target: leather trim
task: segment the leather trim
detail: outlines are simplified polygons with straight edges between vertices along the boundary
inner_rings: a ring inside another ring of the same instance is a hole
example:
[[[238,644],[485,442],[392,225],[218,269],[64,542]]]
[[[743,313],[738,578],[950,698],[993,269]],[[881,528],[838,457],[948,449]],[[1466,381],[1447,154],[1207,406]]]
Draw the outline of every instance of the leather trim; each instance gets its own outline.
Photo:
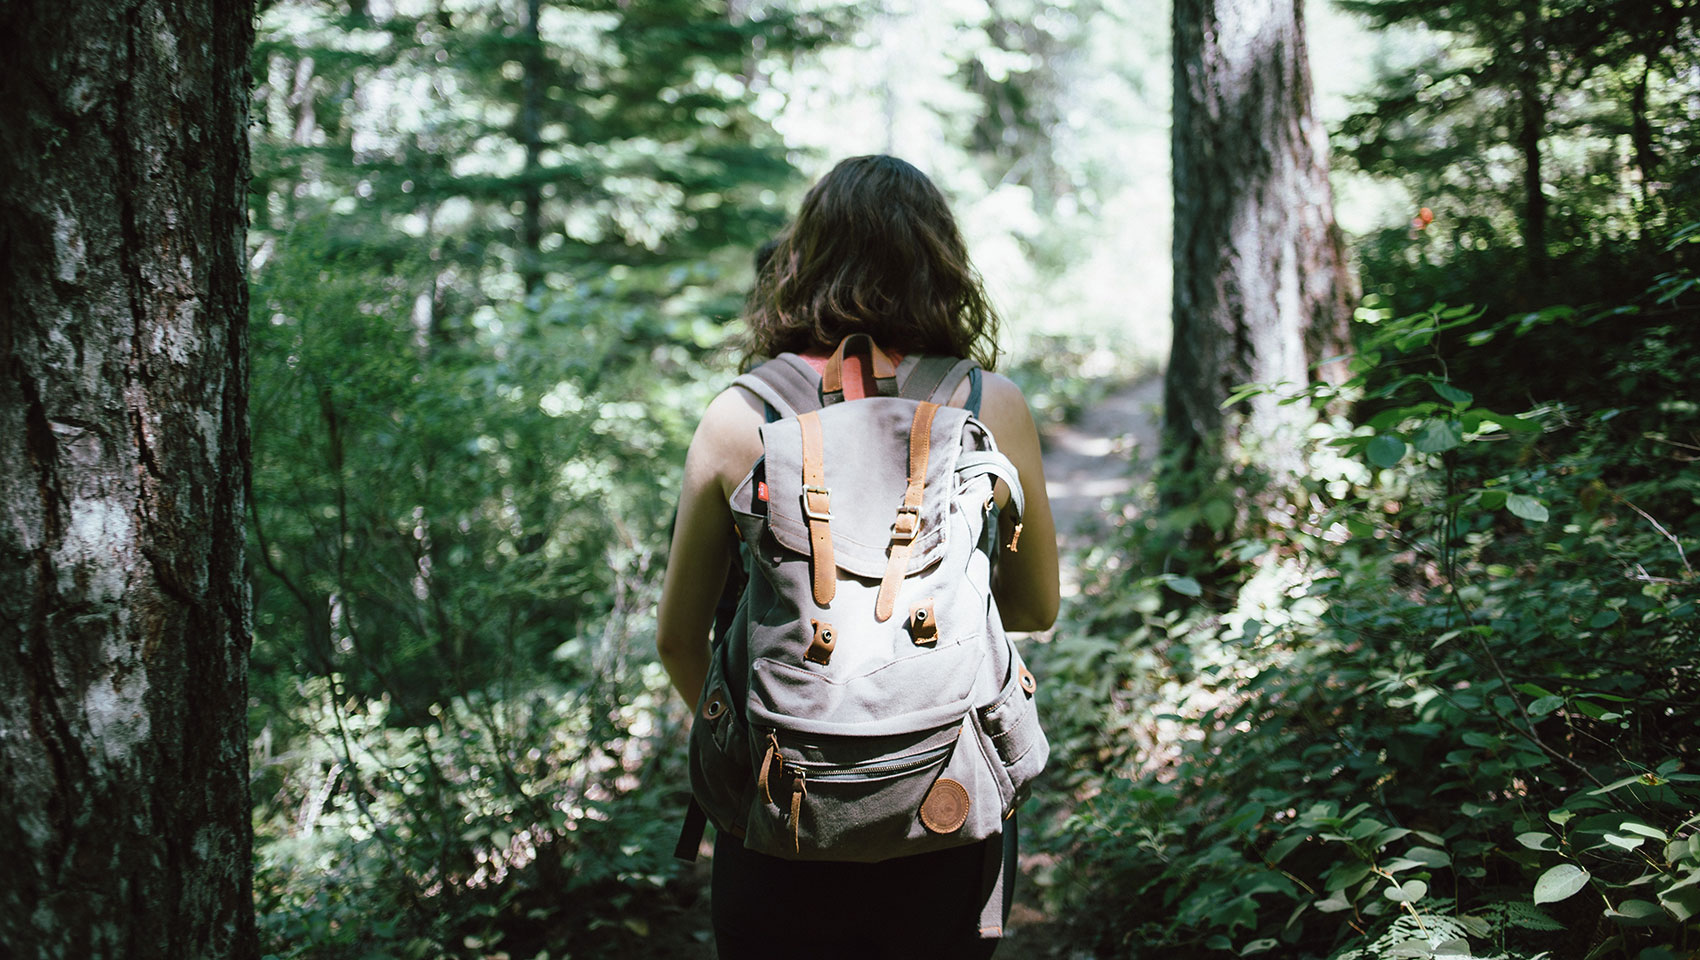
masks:
[[[810,643],[805,653],[806,660],[823,665],[828,665],[835,647],[835,631],[830,623],[811,618],[810,622],[814,632]]]
[[[923,505],[933,421],[940,405],[924,401],[917,405],[909,436],[909,480],[904,499],[892,528],[892,541],[887,563],[876,600],[875,617],[878,622],[887,622],[893,613],[898,587],[906,572],[910,554],[921,531],[921,509]]]
[[[857,333],[844,337],[828,360],[821,377],[821,391],[824,396],[843,393],[843,363],[847,348],[854,341],[861,340],[866,341],[872,362],[873,374],[880,396],[896,396],[897,388],[895,381],[896,369],[889,357],[867,334]]]
[[[818,411],[810,411],[797,417],[801,431],[803,510],[809,531],[813,594],[816,604],[822,607],[829,605],[834,597],[836,588],[836,566],[834,562],[830,526],[830,494],[825,486],[823,440]]]
[[[934,783],[921,805],[919,815],[924,826],[931,832],[942,835],[957,832],[967,820],[971,804],[969,793],[959,782],[947,777],[942,777]]]
[[[912,606],[907,625],[914,643],[918,645],[931,645],[938,641],[938,629],[934,598],[928,597]]]

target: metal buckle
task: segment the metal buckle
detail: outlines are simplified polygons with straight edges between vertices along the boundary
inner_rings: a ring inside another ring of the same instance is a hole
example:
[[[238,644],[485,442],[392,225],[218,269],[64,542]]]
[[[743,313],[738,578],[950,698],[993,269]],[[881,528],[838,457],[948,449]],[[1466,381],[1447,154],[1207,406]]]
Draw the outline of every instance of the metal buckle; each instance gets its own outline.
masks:
[[[918,507],[904,505],[899,508],[896,520],[892,525],[891,536],[894,541],[905,542],[910,542],[917,536],[921,525]],[[906,517],[913,519],[912,525],[907,529],[900,529],[900,526]]]
[[[802,501],[803,513],[807,519],[828,522],[832,519],[830,508],[829,487],[804,484],[803,488]],[[820,511],[813,510],[810,501],[810,494],[817,494],[826,499],[825,507]]]

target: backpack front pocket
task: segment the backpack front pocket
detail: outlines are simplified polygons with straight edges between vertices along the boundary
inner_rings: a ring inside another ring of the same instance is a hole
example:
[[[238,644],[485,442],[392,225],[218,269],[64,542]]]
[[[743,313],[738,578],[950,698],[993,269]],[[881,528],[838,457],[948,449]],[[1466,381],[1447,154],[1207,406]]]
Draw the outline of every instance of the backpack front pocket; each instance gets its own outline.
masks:
[[[750,825],[745,845],[763,852],[790,858],[876,861],[958,845],[985,836],[983,817],[969,816],[974,798],[987,805],[995,802],[972,747],[963,751],[962,722],[908,737],[848,738],[805,737],[773,730],[758,778],[758,810]]]
[[[709,675],[690,733],[689,767],[693,795],[718,828],[737,834],[743,832],[751,803],[753,782],[748,744],[745,728],[720,672],[717,668]]]
[[[994,701],[976,710],[974,714],[978,732],[992,759],[1007,813],[1025,799],[1028,787],[1048,763],[1049,744],[1040,726],[1035,700],[1036,682],[1018,655],[1011,657],[1007,680]]]

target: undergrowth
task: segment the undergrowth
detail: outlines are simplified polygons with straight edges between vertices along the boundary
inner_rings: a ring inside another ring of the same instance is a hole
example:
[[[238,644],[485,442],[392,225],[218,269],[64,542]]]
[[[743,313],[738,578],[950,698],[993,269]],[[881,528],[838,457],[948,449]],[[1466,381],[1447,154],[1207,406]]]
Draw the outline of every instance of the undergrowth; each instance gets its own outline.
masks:
[[[1316,411],[1297,487],[1215,554],[1211,566],[1136,579],[1129,572],[1201,510],[1138,513],[1083,563],[1095,574],[1040,658],[1049,682],[1047,723],[1068,767],[1052,779],[1048,804],[1065,818],[1048,842],[1062,857],[1049,894],[1095,954],[1118,957],[1437,957],[1665,960],[1700,949],[1700,636],[1693,552],[1700,541],[1700,403],[1700,347],[1691,276],[1671,273],[1635,303],[1591,310],[1563,307],[1493,319],[1474,309],[1441,307],[1398,318],[1361,310],[1350,382],[1315,386],[1289,399]],[[1538,377],[1505,383],[1494,371],[1536,348],[1565,357]]]

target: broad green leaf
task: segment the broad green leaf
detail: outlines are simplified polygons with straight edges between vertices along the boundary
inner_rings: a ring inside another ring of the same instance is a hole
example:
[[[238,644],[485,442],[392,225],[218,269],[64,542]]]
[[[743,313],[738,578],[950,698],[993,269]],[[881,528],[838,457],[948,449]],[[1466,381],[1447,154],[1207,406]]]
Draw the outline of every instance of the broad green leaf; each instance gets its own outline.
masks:
[[[1382,864],[1381,868],[1385,873],[1392,874],[1426,865],[1420,861],[1406,857],[1399,857]]]
[[[1574,864],[1565,863],[1554,867],[1545,872],[1536,882],[1533,894],[1533,902],[1537,905],[1565,900],[1580,891],[1587,885],[1590,875],[1586,870]]]
[[[1647,842],[1647,837],[1631,837],[1608,832],[1603,835],[1606,843],[1625,850],[1633,850]]]
[[[1393,944],[1385,949],[1383,956],[1400,958],[1409,957],[1424,958],[1432,955],[1431,947],[1426,940],[1412,938]]]
[[[1462,956],[1467,957],[1471,955],[1471,950],[1469,942],[1461,937],[1442,941],[1434,946],[1434,956]]]
[[[1295,834],[1283,838],[1272,845],[1268,853],[1269,863],[1278,863],[1307,839],[1305,834]]]
[[[1537,498],[1523,494],[1512,494],[1507,497],[1506,507],[1513,514],[1523,519],[1534,522],[1545,522],[1549,516],[1547,508]]]
[[[1530,703],[1527,708],[1528,715],[1532,718],[1544,716],[1553,712],[1564,704],[1564,698],[1559,696],[1544,696],[1538,698]]]
[[[1492,931],[1492,924],[1484,918],[1466,915],[1457,918],[1471,935],[1479,937],[1487,937]]]
[[[1447,451],[1457,447],[1463,443],[1463,427],[1455,420],[1428,420],[1413,437],[1412,443],[1420,452],[1433,454]]]
[[[1547,814],[1548,818],[1556,824],[1562,826],[1569,822],[1577,814],[1573,811],[1562,809],[1554,809]]]
[[[1410,903],[1421,899],[1428,891],[1428,885],[1422,880],[1411,880],[1399,885],[1387,887],[1383,891],[1383,895],[1388,899],[1398,903]]]
[[[1443,851],[1434,848],[1422,846],[1412,848],[1406,852],[1406,856],[1426,866],[1438,868],[1450,867],[1452,863],[1451,857]]]
[[[1627,834],[1635,834],[1662,842],[1665,842],[1667,838],[1664,832],[1650,826],[1634,821],[1625,821],[1620,824],[1620,830]]]
[[[1323,913],[1339,912],[1350,908],[1351,904],[1346,898],[1343,891],[1337,891],[1328,897],[1315,902],[1316,909]]]
[[[1555,838],[1545,832],[1527,832],[1518,835],[1516,839],[1519,844],[1530,849],[1543,851],[1556,850],[1557,846]]]
[[[1197,580],[1190,577],[1179,576],[1166,579],[1165,584],[1169,589],[1188,597],[1200,597],[1203,589]]]
[[[1444,399],[1457,404],[1467,404],[1473,401],[1473,394],[1445,382],[1437,381],[1431,381],[1431,385],[1435,392]]]
[[[1589,627],[1595,629],[1607,627],[1617,622],[1621,618],[1617,610],[1606,609],[1598,612],[1589,619]]]
[[[1640,775],[1634,775],[1618,780],[1589,792],[1589,795],[1599,795],[1609,793],[1633,784],[1638,784],[1642,783]]]
[[[1389,434],[1382,434],[1371,440],[1366,449],[1366,456],[1372,465],[1382,468],[1390,468],[1398,464],[1405,454],[1406,445],[1399,437]]]
[[[1658,905],[1647,901],[1630,899],[1623,901],[1612,911],[1608,911],[1608,915],[1614,914],[1632,919],[1640,919],[1657,916],[1661,916],[1663,912]]]

